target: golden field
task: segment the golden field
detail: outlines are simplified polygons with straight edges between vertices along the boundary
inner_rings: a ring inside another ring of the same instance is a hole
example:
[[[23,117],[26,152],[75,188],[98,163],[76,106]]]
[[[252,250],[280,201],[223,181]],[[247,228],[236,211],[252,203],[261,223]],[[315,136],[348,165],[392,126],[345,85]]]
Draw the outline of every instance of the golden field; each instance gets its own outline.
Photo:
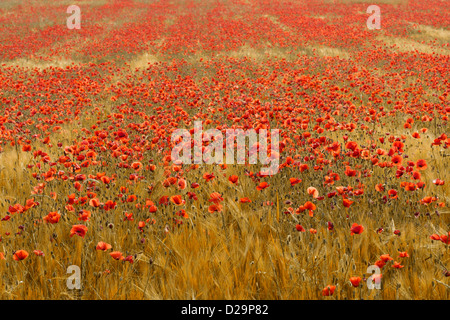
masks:
[[[0,209],[0,299],[189,299],[324,299],[407,300],[450,299],[450,194],[449,149],[450,77],[448,8],[441,7],[440,1],[380,1],[382,24],[380,30],[368,30],[365,1],[201,1],[189,0],[21,1],[7,1],[0,3]],[[280,129],[280,172],[268,177],[258,175],[261,164],[179,165],[171,162],[172,131],[182,128],[191,130],[199,119],[203,128]],[[381,290],[367,288],[368,266],[381,265]],[[67,29],[68,5],[81,7],[81,29]],[[69,289],[67,268],[73,264],[81,269],[81,289]],[[351,277],[361,277],[357,287],[350,282]]]

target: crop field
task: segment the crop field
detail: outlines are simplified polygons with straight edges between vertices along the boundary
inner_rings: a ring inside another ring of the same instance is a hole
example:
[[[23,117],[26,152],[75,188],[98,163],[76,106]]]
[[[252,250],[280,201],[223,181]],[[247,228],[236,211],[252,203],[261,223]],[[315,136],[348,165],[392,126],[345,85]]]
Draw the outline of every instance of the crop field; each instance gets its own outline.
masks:
[[[435,0],[417,1],[289,0],[1,0],[0,9],[0,300],[142,300],[291,300],[450,300],[450,1]],[[238,140],[228,140],[228,130],[259,134],[260,142],[239,145]],[[380,26],[370,29],[371,4],[380,8]],[[279,133],[265,140],[270,169],[262,160],[262,132]],[[236,160],[241,150],[247,154],[245,164]],[[186,157],[183,161],[173,155],[181,148]],[[254,150],[259,151],[258,161],[249,161]],[[228,146],[238,150],[229,157]],[[79,25],[69,24],[79,18]]]

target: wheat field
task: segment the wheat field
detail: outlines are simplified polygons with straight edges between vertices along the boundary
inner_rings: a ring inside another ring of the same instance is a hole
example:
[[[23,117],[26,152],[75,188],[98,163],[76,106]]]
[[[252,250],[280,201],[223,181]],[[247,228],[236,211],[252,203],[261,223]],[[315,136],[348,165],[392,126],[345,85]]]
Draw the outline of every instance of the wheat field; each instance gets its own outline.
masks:
[[[367,30],[366,1],[170,0],[5,1],[0,4],[0,254],[1,300],[142,300],[323,300],[448,300],[450,296],[450,188],[449,117],[450,109],[449,8],[438,1],[379,1],[382,17],[380,30]],[[261,164],[175,164],[171,157],[171,134],[177,129],[193,130],[195,121],[202,121],[204,129],[280,129],[279,171],[271,176],[260,176]],[[67,29],[68,5],[81,7],[81,29]],[[378,266],[381,274],[380,289],[370,288],[370,266]],[[80,287],[73,288],[73,275],[78,275]]]

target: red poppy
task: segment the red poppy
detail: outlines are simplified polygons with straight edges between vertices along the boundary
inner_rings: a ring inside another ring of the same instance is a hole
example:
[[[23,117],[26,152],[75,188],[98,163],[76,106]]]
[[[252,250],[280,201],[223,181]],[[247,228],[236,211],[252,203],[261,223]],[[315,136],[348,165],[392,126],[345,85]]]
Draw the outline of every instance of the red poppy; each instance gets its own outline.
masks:
[[[123,257],[121,252],[117,251],[113,251],[115,252],[111,252],[110,255],[113,259],[118,260],[124,260],[124,257]]]
[[[228,179],[231,183],[236,184],[237,184],[239,178],[237,178],[239,177],[235,175],[231,175]]]
[[[390,189],[388,192],[389,198],[393,199],[397,199],[398,198],[398,194],[396,190],[394,189]]]
[[[212,203],[218,204],[222,201],[224,200],[220,194],[216,192],[214,192],[210,194],[210,199],[208,201],[210,202],[214,202]]]
[[[435,179],[434,181],[433,179],[433,183],[436,185],[444,185],[445,183],[445,181],[439,179]]]
[[[218,204],[214,204],[209,206],[208,211],[211,213],[217,212],[221,212],[222,210],[222,205]]]
[[[364,230],[364,227],[361,225],[356,224],[358,223],[354,223],[351,228],[351,235],[357,234],[361,234]]]
[[[70,237],[71,237],[76,234],[77,235],[83,238],[84,238],[88,230],[88,229],[86,226],[82,225],[73,225],[70,231]]]
[[[319,194],[318,190],[317,189],[313,187],[309,187],[307,190],[308,194],[312,196],[314,197],[312,198],[318,198]]]
[[[54,224],[59,222],[61,215],[57,212],[50,212],[47,216],[43,217],[43,221],[46,223],[49,223]]]
[[[27,258],[29,254],[27,251],[23,250],[17,250],[19,251],[15,251],[13,255],[13,259],[17,261],[23,260]]]
[[[90,221],[91,212],[86,210],[81,210],[79,213],[79,215],[78,220],[83,221]]]
[[[330,296],[334,294],[336,287],[336,286],[329,285],[322,290],[322,295],[325,296]]]
[[[352,202],[353,203],[355,202],[348,199],[344,198],[343,199],[343,206],[347,208],[351,206]]]
[[[94,198],[89,201],[89,205],[93,207],[99,207],[100,205],[100,201],[96,198]]]
[[[384,254],[380,256],[380,260],[383,260],[381,261],[386,262],[390,260],[393,260],[392,256],[391,258],[389,254]]]
[[[421,159],[417,161],[416,166],[418,170],[425,170],[427,167],[426,161],[422,159]]]
[[[39,250],[34,250],[33,253],[37,256],[44,256],[44,252],[43,252]]]
[[[362,277],[350,277],[350,279],[349,279],[353,287],[359,287],[359,285],[362,279],[360,278]]]
[[[126,258],[122,259],[119,260],[122,260],[127,261],[132,264],[134,263],[134,260],[132,255],[128,255]]]
[[[183,179],[179,179],[178,182],[178,187],[180,190],[184,190],[186,187],[186,181]]]
[[[101,241],[99,241],[96,247],[96,250],[106,251],[112,248],[113,247],[109,244],[105,242]]]
[[[181,195],[174,195],[176,196],[172,196],[170,199],[171,202],[178,206],[185,204],[185,200],[182,199]]]
[[[267,182],[262,182],[255,188],[259,191],[260,191],[270,186]]]
[[[203,176],[203,177],[206,181],[207,182],[208,182],[214,179],[215,177],[213,173],[205,173]]]

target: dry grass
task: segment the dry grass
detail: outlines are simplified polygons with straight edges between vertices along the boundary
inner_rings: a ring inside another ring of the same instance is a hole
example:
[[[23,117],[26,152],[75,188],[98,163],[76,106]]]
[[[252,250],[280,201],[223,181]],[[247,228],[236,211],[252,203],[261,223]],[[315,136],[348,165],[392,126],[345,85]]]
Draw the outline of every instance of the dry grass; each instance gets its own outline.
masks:
[[[315,45],[317,46],[309,46],[306,48],[312,50],[313,53],[315,53],[320,56],[325,57],[337,57],[341,59],[348,59],[350,58],[350,54],[346,51],[343,49],[324,46],[319,46]]]
[[[31,59],[23,58],[13,60],[9,61],[5,61],[3,64],[7,67],[13,67],[33,69],[37,69],[41,70],[51,68],[65,68],[75,63],[75,62],[69,59],[61,59],[50,61]]]
[[[450,50],[446,48],[432,46],[427,44],[412,40],[412,39],[396,37],[378,36],[377,39],[381,41],[389,47],[395,50],[402,52],[407,52],[416,51],[428,54],[434,54],[432,53],[446,55],[450,54]]]
[[[430,41],[436,40],[439,42],[448,44],[450,41],[450,30],[449,30],[442,28],[438,29],[430,26],[424,25],[418,25],[414,28],[416,32],[412,34],[411,33],[411,38],[416,40],[419,41]]]
[[[274,47],[275,48],[266,47],[262,49],[255,49],[248,45],[244,45],[237,50],[228,52],[226,53],[222,53],[223,56],[228,56],[239,59],[246,58],[253,59],[257,61],[263,61],[269,58],[290,59],[295,57],[294,55],[290,54],[290,50],[282,48],[278,48]]]
[[[164,231],[179,208],[172,204],[158,206],[158,211],[150,216],[158,222],[153,225],[147,224],[143,232],[137,229],[136,221],[129,223],[123,220],[125,209],[135,213],[135,220],[144,220],[150,215],[131,204],[120,204],[120,208],[107,213],[100,209],[88,207],[92,214],[86,238],[69,237],[69,229],[78,222],[77,213],[65,210],[67,195],[73,192],[72,182],[54,180],[43,194],[30,195],[35,181],[27,165],[34,162],[32,153],[22,152],[19,147],[9,147],[0,152],[0,207],[5,216],[9,206],[33,197],[41,204],[26,213],[12,215],[11,221],[0,221],[0,252],[7,254],[7,260],[0,260],[0,299],[322,299],[321,290],[329,284],[337,285],[336,294],[326,299],[450,299],[447,279],[441,272],[450,265],[450,250],[440,242],[433,242],[428,238],[432,233],[445,234],[450,224],[450,210],[442,207],[440,219],[435,215],[433,206],[429,208],[430,216],[414,217],[416,207],[405,204],[405,198],[410,196],[415,205],[423,194],[411,196],[399,188],[394,168],[390,171],[370,166],[357,158],[352,165],[370,169],[372,177],[365,179],[365,192],[354,207],[345,209],[339,199],[332,208],[320,201],[315,215],[285,213],[291,206],[296,208],[308,198],[306,187],[322,185],[313,169],[303,173],[289,168],[270,179],[270,188],[257,192],[254,181],[244,175],[244,168],[256,172],[257,166],[229,166],[225,171],[216,166],[207,166],[185,173],[188,187],[192,182],[202,182],[202,187],[195,190],[199,200],[184,207],[189,216],[182,225]],[[422,176],[432,192],[448,202],[450,191],[449,159],[442,150],[431,149],[430,144],[437,134],[431,130],[419,140],[408,137],[405,142],[410,160],[415,161],[426,156],[430,168]],[[80,114],[80,125],[73,123],[52,134],[52,140],[68,145],[81,136],[80,127],[90,128],[114,112],[113,103],[99,100],[92,106],[101,108],[99,119],[88,112]],[[398,271],[389,264],[383,268],[382,290],[369,290],[364,283],[359,289],[352,288],[348,280],[351,276],[368,277],[367,267],[387,253],[406,266]],[[299,58],[287,49],[268,47],[257,49],[245,45],[234,51],[218,53],[218,58],[247,58],[260,62],[270,59],[293,60]],[[111,186],[99,185],[97,192],[105,199],[118,199],[117,194],[119,186],[126,186],[142,200],[150,197],[145,184],[129,184],[128,175],[120,175]],[[163,195],[185,193],[173,186],[166,189],[160,184],[164,179],[164,169],[159,164],[155,172],[144,172],[145,181],[156,185],[151,197],[154,201]],[[413,40],[380,36],[380,40],[400,51],[441,52],[430,46]],[[146,52],[131,58],[128,64],[131,72],[138,72],[158,62],[169,61],[170,57]],[[71,60],[45,62],[27,59],[19,59],[5,64],[28,69],[63,68],[72,64]],[[350,53],[340,48],[310,45],[299,49],[303,54],[351,59]],[[381,197],[373,191],[379,181],[398,189],[403,199],[385,204],[372,199]],[[134,264],[113,260],[108,253],[95,250],[98,240],[110,243],[113,249],[134,257]],[[345,131],[325,132],[328,138],[342,143],[344,134],[361,145],[372,142],[360,130],[350,133]],[[402,128],[405,119],[399,116],[392,122],[374,127],[375,136],[388,132],[396,136],[406,133]],[[80,265],[82,290],[69,290],[66,285],[69,265]],[[219,192],[224,199],[222,212],[212,214],[207,211],[209,194]],[[58,211],[62,217],[56,226],[38,222],[51,211]],[[446,30],[435,30],[422,26],[420,30],[429,37],[443,39],[448,35]],[[49,149],[34,139],[32,147],[42,149],[56,159],[64,153],[61,149]],[[100,168],[108,176],[118,173],[116,159],[106,158],[108,165]],[[11,255],[17,249],[25,249],[31,254],[25,261],[13,261]],[[210,59],[210,53],[199,52],[185,58],[194,67],[201,58]],[[355,181],[346,179],[343,165],[333,168],[343,179],[337,185],[345,186]],[[350,235],[350,227],[353,222],[363,225],[366,230],[360,235]],[[125,76],[118,74],[105,80],[114,86],[119,81],[126,82]],[[211,183],[204,183],[202,174],[213,171],[216,177]],[[431,181],[437,175],[447,183],[442,187],[433,186]],[[239,175],[238,186],[231,185],[226,178],[233,174]],[[288,178],[297,176],[304,181],[291,188]],[[266,16],[286,32],[291,31],[273,17]],[[398,259],[398,250],[409,252],[410,258]],[[153,151],[145,154],[145,158],[158,159],[160,155]],[[298,232],[294,227],[297,223],[303,225],[308,232]],[[333,232],[327,230],[326,221],[333,221],[335,228]],[[33,256],[34,249],[45,251],[45,257]],[[248,196],[253,202],[245,204],[236,200]],[[95,4],[91,1],[74,1],[69,4]],[[49,197],[50,191],[57,195],[56,201]],[[317,229],[317,234],[308,233],[309,228]],[[132,122],[125,117],[123,127]],[[379,234],[375,231],[381,226],[385,230]],[[170,25],[174,21],[168,18],[165,24]],[[346,3],[364,1],[342,0]],[[147,4],[153,0],[138,0]],[[329,190],[323,187],[321,196]],[[401,4],[406,1],[388,1]],[[22,225],[22,234],[16,234]],[[398,228],[400,235],[393,235]]]

